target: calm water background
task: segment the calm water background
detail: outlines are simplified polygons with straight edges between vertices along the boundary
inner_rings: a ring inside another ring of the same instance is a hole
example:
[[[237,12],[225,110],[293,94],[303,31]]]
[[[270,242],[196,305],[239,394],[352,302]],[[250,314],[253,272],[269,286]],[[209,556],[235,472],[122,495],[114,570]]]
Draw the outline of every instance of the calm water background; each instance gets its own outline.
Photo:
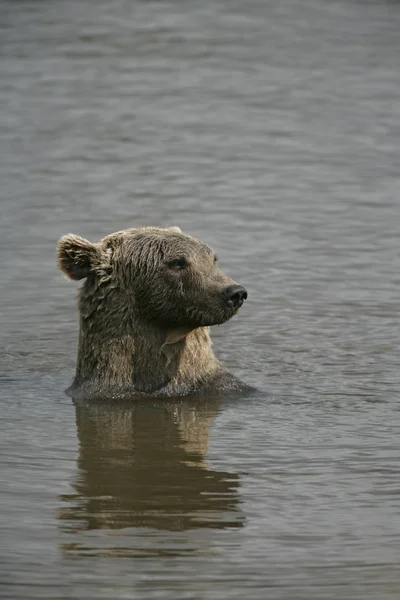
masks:
[[[0,523],[0,597],[6,599],[75,599],[248,600],[395,599],[400,597],[399,303],[400,149],[400,3],[392,1],[275,0],[158,2],[39,0],[0,3],[1,350]],[[63,392],[73,378],[77,343],[76,285],[63,279],[54,262],[58,236],[70,231],[95,240],[121,227],[145,225],[176,225],[214,246],[226,271],[249,289],[249,299],[237,319],[214,331],[216,353],[231,370],[263,392],[245,400],[201,403],[180,402],[119,407],[75,406]]]

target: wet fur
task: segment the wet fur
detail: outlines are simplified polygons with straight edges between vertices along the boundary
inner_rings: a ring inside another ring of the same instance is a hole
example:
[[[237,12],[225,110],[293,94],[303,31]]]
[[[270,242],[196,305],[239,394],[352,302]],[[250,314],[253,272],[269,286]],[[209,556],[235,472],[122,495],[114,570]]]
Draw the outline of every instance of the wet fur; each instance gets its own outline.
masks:
[[[61,238],[58,248],[59,266],[65,275],[73,280],[85,279],[79,294],[80,328],[76,377],[68,393],[75,397],[126,398],[134,395],[175,396],[209,392],[213,393],[244,388],[243,384],[223,368],[212,351],[208,326],[225,322],[236,313],[222,302],[221,293],[224,288],[236,283],[221,271],[215,263],[213,251],[200,241],[184,234],[178,229],[140,228],[130,229],[112,234],[96,244],[70,234]],[[168,266],[175,259],[184,259],[188,265],[182,272],[175,271]]]

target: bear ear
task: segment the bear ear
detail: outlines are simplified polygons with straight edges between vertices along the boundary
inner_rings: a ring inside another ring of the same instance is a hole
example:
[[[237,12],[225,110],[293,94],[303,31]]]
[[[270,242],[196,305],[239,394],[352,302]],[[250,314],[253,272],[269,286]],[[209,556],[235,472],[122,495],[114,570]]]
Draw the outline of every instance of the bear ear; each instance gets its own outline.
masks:
[[[100,261],[100,248],[98,244],[95,244],[79,236],[69,234],[64,236],[59,240],[57,253],[59,267],[65,276],[73,280],[79,280],[88,276],[94,266],[98,265]]]
[[[172,226],[167,228],[171,231],[174,231],[180,233],[182,233],[181,229],[179,228],[181,227],[176,226]]]

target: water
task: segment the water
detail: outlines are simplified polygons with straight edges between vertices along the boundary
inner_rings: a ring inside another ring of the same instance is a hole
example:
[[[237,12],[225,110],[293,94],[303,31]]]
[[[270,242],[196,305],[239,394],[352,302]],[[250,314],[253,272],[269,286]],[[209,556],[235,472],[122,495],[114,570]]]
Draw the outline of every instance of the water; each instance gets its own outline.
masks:
[[[0,596],[6,600],[55,599],[265,600],[397,599],[400,595],[399,378],[399,297],[400,5],[396,2],[304,0],[151,2],[41,0],[2,2],[0,6],[1,345],[0,530]],[[76,285],[63,279],[54,262],[57,237],[70,231],[94,240],[129,225],[177,225],[216,248],[225,271],[249,289],[249,299],[237,319],[212,331],[216,352],[227,367],[261,392],[245,400],[153,403],[130,406],[75,406],[63,391],[73,379],[77,340]]]

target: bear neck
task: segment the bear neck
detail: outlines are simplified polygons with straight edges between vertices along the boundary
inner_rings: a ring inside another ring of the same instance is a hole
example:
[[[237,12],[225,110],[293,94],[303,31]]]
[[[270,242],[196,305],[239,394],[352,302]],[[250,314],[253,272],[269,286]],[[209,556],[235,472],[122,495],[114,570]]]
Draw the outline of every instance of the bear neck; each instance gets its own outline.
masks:
[[[85,395],[102,396],[129,396],[133,394],[168,395],[186,395],[197,391],[224,371],[213,352],[208,327],[202,327],[189,331],[184,331],[164,328],[136,319],[133,315],[125,319],[117,318],[111,323],[109,317],[96,314],[88,317],[81,316],[77,368],[75,381],[70,391],[73,396],[79,390]]]

